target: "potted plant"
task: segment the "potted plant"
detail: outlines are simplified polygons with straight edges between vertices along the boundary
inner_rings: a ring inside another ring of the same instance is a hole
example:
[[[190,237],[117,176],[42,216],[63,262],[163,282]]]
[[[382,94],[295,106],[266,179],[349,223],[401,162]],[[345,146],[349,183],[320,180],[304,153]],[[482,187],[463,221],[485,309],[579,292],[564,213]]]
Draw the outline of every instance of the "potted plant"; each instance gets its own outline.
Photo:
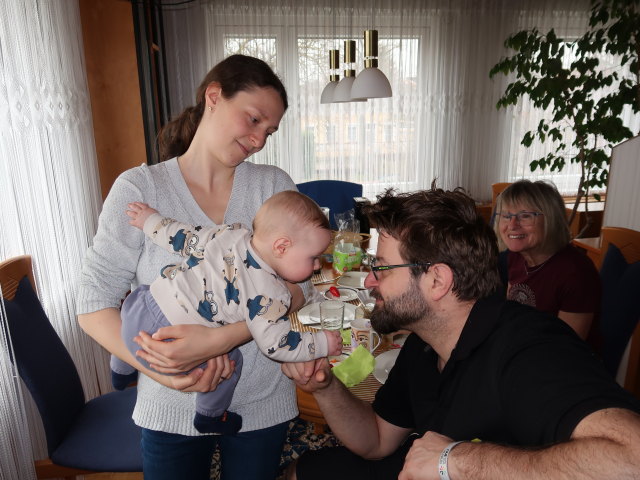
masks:
[[[511,56],[502,58],[490,71],[490,77],[500,74],[515,75],[497,104],[497,109],[516,104],[523,97],[528,97],[535,108],[548,110],[549,115],[538,123],[537,129],[526,132],[521,142],[527,148],[536,140],[544,142],[548,139],[553,140],[553,151],[529,163],[531,171],[548,168],[552,171],[562,171],[567,161],[580,164],[581,172],[575,203],[568,223],[573,221],[580,201],[584,198],[586,208],[591,187],[606,187],[611,147],[636,134],[624,125],[621,118],[622,110],[628,105],[635,113],[640,112],[640,67],[638,61],[640,54],[640,0],[593,0],[588,29],[579,39],[569,40],[558,37],[553,29],[546,33],[541,33],[535,28],[514,33],[507,38],[504,46],[516,52]],[[604,70],[600,60],[606,53],[619,60],[618,68]],[[590,225],[587,212],[587,224],[582,231]],[[599,195],[593,194],[598,201]]]

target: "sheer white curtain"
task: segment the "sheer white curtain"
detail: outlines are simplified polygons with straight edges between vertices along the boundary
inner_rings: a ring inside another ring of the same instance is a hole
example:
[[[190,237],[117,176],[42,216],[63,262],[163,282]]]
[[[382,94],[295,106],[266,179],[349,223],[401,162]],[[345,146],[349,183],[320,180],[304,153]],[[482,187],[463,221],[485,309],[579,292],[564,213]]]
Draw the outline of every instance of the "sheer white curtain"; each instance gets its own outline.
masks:
[[[265,59],[277,70],[288,90],[291,103],[280,130],[253,161],[275,164],[287,171],[296,182],[326,178],[340,179],[363,183],[365,196],[372,197],[389,185],[405,191],[428,187],[435,177],[443,188],[464,187],[480,202],[491,199],[491,183],[540,175],[529,172],[529,163],[540,151],[519,146],[523,134],[537,124],[538,113],[525,104],[498,112],[495,106],[508,81],[505,77],[489,79],[489,71],[507,52],[502,44],[509,34],[525,28],[538,27],[542,32],[554,27],[560,35],[579,35],[588,23],[589,0],[446,0],[202,0],[165,8],[164,17],[171,111],[174,115],[193,102],[193,91],[208,69],[230,53],[246,53]],[[370,100],[366,103],[320,104],[319,97],[329,75],[328,50],[337,48],[343,56],[343,39],[358,40],[356,72],[363,68],[363,30],[373,28],[379,30],[379,68],[388,76],[393,90],[393,98]],[[577,189],[577,182],[560,185],[565,192]]]
[[[0,159],[0,260],[26,253],[33,257],[36,281],[44,309],[78,367],[86,395],[90,399],[109,387],[107,355],[77,326],[75,304],[81,260],[97,226],[97,215],[101,205],[89,98],[86,79],[78,2],[66,0],[9,0],[0,3]],[[40,432],[34,436],[36,458],[46,457],[44,438]],[[28,397],[28,407],[32,433],[37,431],[39,418]],[[11,377],[0,375],[0,390],[10,392]],[[15,428],[26,428],[17,413],[13,419]],[[3,402],[1,407],[5,412],[21,402]],[[0,359],[2,369],[9,368],[4,354]],[[30,478],[25,474],[6,478]],[[10,448],[3,440],[1,449]],[[30,454],[21,457],[31,460]]]

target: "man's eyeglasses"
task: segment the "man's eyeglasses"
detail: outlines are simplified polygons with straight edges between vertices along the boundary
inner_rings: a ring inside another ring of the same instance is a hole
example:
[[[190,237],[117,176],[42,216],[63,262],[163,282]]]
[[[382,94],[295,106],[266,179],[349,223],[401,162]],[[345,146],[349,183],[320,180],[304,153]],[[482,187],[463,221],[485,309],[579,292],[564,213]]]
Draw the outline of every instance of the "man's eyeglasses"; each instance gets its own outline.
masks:
[[[522,226],[529,226],[534,225],[537,217],[544,214],[540,212],[526,211],[521,211],[515,214],[498,212],[501,223],[509,223],[514,216],[517,222]]]
[[[414,263],[391,265],[377,265],[377,261],[374,257],[370,260],[371,270],[376,280],[379,280],[378,272],[382,272],[393,269],[403,267],[412,267],[423,266],[428,267],[433,264],[429,262],[425,263]]]

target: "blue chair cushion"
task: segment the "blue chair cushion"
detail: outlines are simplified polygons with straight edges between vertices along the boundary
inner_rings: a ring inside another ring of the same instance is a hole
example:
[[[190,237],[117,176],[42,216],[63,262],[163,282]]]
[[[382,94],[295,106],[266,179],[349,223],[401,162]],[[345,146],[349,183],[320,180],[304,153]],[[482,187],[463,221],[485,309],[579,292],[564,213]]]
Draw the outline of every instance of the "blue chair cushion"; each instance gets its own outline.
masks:
[[[48,319],[27,277],[19,282],[15,297],[12,301],[4,300],[10,337],[12,341],[15,362],[21,377],[32,395],[40,413],[45,431],[49,456],[55,464],[81,469],[108,472],[142,472],[141,433],[131,418],[136,399],[136,389],[132,388],[103,395],[85,403],[83,389],[74,363]]]
[[[86,404],[67,436],[50,457],[57,464],[82,469],[113,472],[142,472],[141,430],[134,423],[131,417],[135,405],[137,389],[133,387],[120,391],[109,393],[93,399]]]
[[[37,406],[42,419],[50,455],[67,434],[85,402],[83,391],[75,365],[44,311],[26,275],[19,283],[15,297],[12,301],[4,299],[8,326],[18,372],[31,394]]]
[[[297,184],[298,190],[311,198],[322,207],[328,207],[330,210],[330,223],[333,230],[339,230],[335,220],[335,214],[343,213],[355,207],[354,201],[354,197],[361,197],[363,192],[363,188],[361,184],[344,181],[332,180],[317,180]]]
[[[602,298],[600,322],[603,341],[603,362],[608,371],[615,376],[621,359],[627,344],[640,318],[640,262],[628,264],[619,249],[614,245],[610,243],[600,270],[603,292]]]

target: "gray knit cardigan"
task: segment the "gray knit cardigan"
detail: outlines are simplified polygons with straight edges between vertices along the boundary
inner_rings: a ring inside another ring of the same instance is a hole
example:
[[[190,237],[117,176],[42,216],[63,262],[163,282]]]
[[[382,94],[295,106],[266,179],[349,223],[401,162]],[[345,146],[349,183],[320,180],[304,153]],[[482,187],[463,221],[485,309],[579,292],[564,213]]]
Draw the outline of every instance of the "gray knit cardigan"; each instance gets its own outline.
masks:
[[[84,258],[78,302],[78,313],[88,313],[111,307],[119,308],[125,293],[141,284],[150,284],[157,276],[162,267],[175,262],[175,257],[154,244],[139,230],[129,225],[125,212],[126,204],[132,201],[146,202],[163,214],[190,224],[211,225],[211,221],[199,207],[189,190],[175,158],[152,166],[142,165],[122,173],[113,185],[104,203],[93,245],[88,249]],[[243,417],[243,431],[250,431],[269,427],[292,419],[298,414],[293,383],[281,373],[279,364],[265,357],[253,341],[240,347],[244,360],[242,375],[234,394],[230,409]],[[137,425],[150,429],[185,435],[200,435],[192,425],[195,408],[195,393],[185,393],[165,387],[141,374],[138,385],[138,397],[133,417]],[[282,190],[297,190],[289,175],[277,167],[244,162],[236,168],[231,196],[224,219],[225,224],[239,222],[251,228],[252,220],[261,204],[272,195]],[[302,285],[307,298],[313,297],[313,289],[308,282]]]

